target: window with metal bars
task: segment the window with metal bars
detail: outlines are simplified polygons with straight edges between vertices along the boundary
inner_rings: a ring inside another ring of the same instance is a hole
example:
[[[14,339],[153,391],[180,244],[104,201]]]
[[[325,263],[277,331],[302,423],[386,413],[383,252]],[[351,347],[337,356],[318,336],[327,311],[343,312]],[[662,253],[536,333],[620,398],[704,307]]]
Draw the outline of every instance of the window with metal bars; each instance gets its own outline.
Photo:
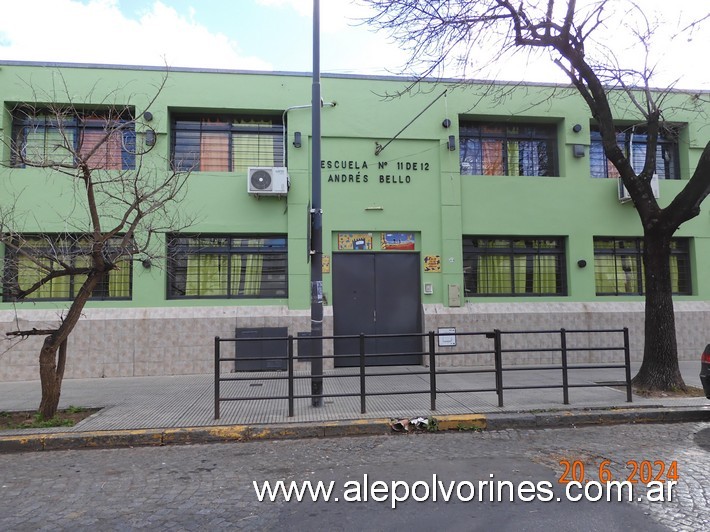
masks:
[[[643,238],[594,237],[595,283],[597,295],[642,295],[644,291]],[[689,239],[680,238],[671,240],[671,252],[670,263],[672,290],[674,294],[687,295],[692,294],[691,283]]]
[[[106,170],[129,170],[135,168],[136,150],[135,124],[131,113],[126,110],[119,112],[110,110],[91,111],[65,110],[59,109],[55,111],[19,106],[12,111],[12,138],[11,165],[20,169],[27,166],[42,167],[52,167],[56,166],[73,167],[77,165],[77,157],[85,157],[90,168]]]
[[[678,133],[678,128],[666,128],[659,131],[656,148],[656,164],[654,173],[661,179],[680,179]],[[645,128],[637,126],[630,126],[625,128],[618,128],[616,135],[617,143],[628,157],[635,172],[640,174],[645,164],[648,139]],[[590,168],[591,176],[597,178],[618,178],[619,174],[616,168],[605,156],[600,132],[594,127],[590,133],[591,138],[590,153]]]
[[[464,285],[466,296],[534,296],[565,295],[567,291],[566,285],[565,254],[564,238],[558,237],[493,237],[463,236]]]
[[[168,241],[168,298],[288,298],[287,271],[287,240],[285,235],[243,235],[239,236],[221,235],[173,235]]]
[[[484,123],[462,121],[460,127],[460,169],[462,175],[550,176],[557,176],[557,129],[554,125]]]
[[[33,286],[54,273],[76,268],[82,269],[91,267],[91,241],[86,236],[62,235],[21,236],[10,245],[6,245],[3,268],[3,301],[17,301],[16,294]],[[121,238],[109,239],[104,248],[104,255],[107,260],[115,260],[115,268],[105,273],[91,295],[92,300],[122,300],[131,299],[132,285],[132,257],[131,252],[121,249]],[[28,301],[69,301],[74,299],[86,278],[85,274],[71,273],[51,278],[21,300]]]
[[[284,130],[280,116],[208,115],[204,116],[176,116],[172,122],[172,165],[178,171],[231,172],[246,173],[248,167],[277,167],[284,166]]]

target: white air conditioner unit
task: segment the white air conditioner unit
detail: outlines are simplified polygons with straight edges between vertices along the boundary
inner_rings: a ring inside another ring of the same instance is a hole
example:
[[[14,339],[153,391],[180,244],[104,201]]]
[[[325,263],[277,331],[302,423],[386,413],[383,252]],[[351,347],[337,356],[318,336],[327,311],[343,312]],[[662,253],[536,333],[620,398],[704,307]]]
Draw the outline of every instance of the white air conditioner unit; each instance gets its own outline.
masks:
[[[247,189],[249,194],[258,195],[287,195],[290,183],[286,167],[250,167],[248,170]]]
[[[622,179],[618,177],[618,198],[621,203],[624,203],[630,201],[631,197],[628,191],[624,185]],[[651,180],[651,188],[654,196],[657,200],[659,197],[659,180],[658,175],[654,173]]]

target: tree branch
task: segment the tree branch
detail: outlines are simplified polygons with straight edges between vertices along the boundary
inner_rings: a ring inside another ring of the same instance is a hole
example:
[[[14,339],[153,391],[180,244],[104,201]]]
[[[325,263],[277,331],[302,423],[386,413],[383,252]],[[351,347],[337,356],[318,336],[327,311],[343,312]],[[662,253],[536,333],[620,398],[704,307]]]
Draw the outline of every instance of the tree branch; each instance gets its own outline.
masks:
[[[23,337],[38,336],[47,336],[55,333],[58,329],[33,329],[29,330],[21,330],[11,331],[5,332],[6,336],[13,337],[19,336]]]

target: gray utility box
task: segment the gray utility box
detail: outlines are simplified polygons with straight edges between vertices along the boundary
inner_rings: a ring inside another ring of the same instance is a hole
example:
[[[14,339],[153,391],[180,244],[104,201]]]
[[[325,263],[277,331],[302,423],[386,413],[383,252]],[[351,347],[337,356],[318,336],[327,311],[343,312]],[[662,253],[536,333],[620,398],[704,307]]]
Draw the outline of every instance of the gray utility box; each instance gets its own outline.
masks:
[[[261,328],[236,328],[235,338],[240,339],[251,339],[251,341],[235,341],[235,371],[275,371],[287,369],[288,344],[288,327],[263,327]],[[243,358],[255,358],[255,360],[243,360]],[[268,357],[281,357],[278,359],[272,359]]]

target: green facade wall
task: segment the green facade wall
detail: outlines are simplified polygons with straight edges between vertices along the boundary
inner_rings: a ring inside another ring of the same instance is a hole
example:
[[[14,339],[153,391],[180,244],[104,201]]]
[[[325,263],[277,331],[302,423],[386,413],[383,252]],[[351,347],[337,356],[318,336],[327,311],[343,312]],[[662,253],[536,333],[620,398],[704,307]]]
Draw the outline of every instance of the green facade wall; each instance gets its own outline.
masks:
[[[486,85],[424,84],[414,93],[395,98],[385,97],[406,88],[409,80],[348,77],[323,77],[323,100],[337,104],[322,108],[324,254],[331,255],[335,232],[405,231],[417,233],[417,249],[424,255],[442,255],[442,273],[425,273],[422,281],[434,283],[434,293],[423,302],[446,304],[444,286],[462,282],[461,235],[546,235],[567,237],[568,295],[553,299],[578,302],[602,300],[594,294],[592,236],[641,236],[641,228],[633,206],[616,201],[616,181],[589,178],[589,157],[573,158],[571,144],[589,144],[589,116],[581,100],[570,89],[535,85],[503,90]],[[308,308],[308,266],[306,262],[306,211],[310,190],[310,109],[299,108],[288,111],[287,153],[291,188],[287,198],[255,197],[246,194],[246,175],[196,172],[190,176],[188,195],[178,208],[194,221],[189,231],[203,233],[287,233],[289,237],[289,301],[210,301],[213,305],[284,304],[293,309]],[[169,72],[164,88],[150,108],[154,118],[150,125],[159,132],[157,145],[147,163],[166,169],[170,155],[170,115],[178,111],[282,112],[289,107],[309,104],[311,80],[307,75],[180,71]],[[165,74],[158,70],[3,64],[0,70],[0,96],[5,106],[1,128],[7,140],[12,125],[8,109],[17,102],[67,101],[65,84],[72,99],[88,105],[110,102],[133,104],[138,113],[146,107]],[[479,120],[551,122],[557,125],[560,177],[460,176],[458,152],[446,149],[448,135],[457,136],[460,116]],[[67,180],[41,169],[2,170],[4,202],[21,192],[15,209],[24,214],[23,231],[66,231],[67,221],[77,217],[73,192]],[[693,294],[680,299],[709,300],[710,288],[703,266],[710,263],[708,211],[706,206],[700,216],[682,226],[677,236],[692,237],[693,269]],[[710,135],[710,131],[694,121],[701,115],[679,112],[672,120],[688,124],[681,146],[682,181],[661,181],[661,204],[665,204],[681,189]],[[182,306],[195,302],[166,300],[162,268],[145,271],[136,265],[132,302],[90,303],[94,306]],[[302,132],[302,148],[292,146],[292,132]],[[618,113],[620,120],[634,120],[632,107]],[[679,93],[674,96],[682,106],[691,97]],[[575,264],[583,258],[590,266],[580,270]],[[571,130],[575,122],[584,126],[579,134]],[[375,156],[375,146],[387,144],[385,150]],[[452,121],[448,129],[441,125],[446,117]]]
[[[570,88],[538,85],[494,85],[482,83],[421,83],[414,91],[392,98],[411,84],[407,79],[325,75],[322,80],[322,163],[324,254],[332,258],[339,233],[413,232],[419,254],[441,256],[441,272],[422,272],[421,282],[433,286],[433,294],[422,294],[422,305],[442,310],[449,307],[447,286],[463,286],[462,235],[556,236],[565,238],[568,295],[553,297],[490,297],[465,299],[473,313],[503,305],[556,303],[582,305],[619,304],[639,304],[641,296],[595,296],[593,236],[642,236],[640,223],[632,203],[619,204],[615,179],[591,179],[589,170],[590,116],[581,98]],[[134,105],[137,115],[149,106],[154,118],[149,125],[157,131],[157,144],[144,163],[165,172],[170,160],[170,117],[177,112],[254,112],[287,113],[286,148],[291,187],[287,197],[257,197],[247,194],[246,174],[197,172],[189,176],[187,195],[177,208],[185,217],[193,219],[189,233],[272,233],[288,235],[288,299],[173,300],[166,298],[166,266],[158,260],[150,270],[134,263],[132,301],[89,302],[88,309],[131,309],[209,307],[278,307],[297,314],[309,308],[309,265],[307,261],[307,214],[311,183],[311,116],[310,109],[311,79],[309,74],[179,70],[100,66],[24,64],[5,62],[0,64],[1,133],[7,144],[11,131],[11,109],[16,103],[77,102],[88,106],[114,103]],[[557,126],[559,177],[472,176],[459,174],[459,121],[464,119],[545,123]],[[83,217],[70,181],[41,169],[14,169],[0,168],[0,204],[14,204],[20,228],[25,233],[74,231]],[[679,110],[669,120],[685,124],[680,143],[681,180],[660,182],[660,203],[665,206],[686,182],[710,136],[703,119],[709,107],[691,109],[692,95],[672,93],[667,108]],[[691,238],[692,295],[675,297],[676,302],[706,303],[710,298],[710,222],[707,202],[699,216],[683,225],[676,235]],[[59,303],[0,303],[0,312],[42,311],[65,307]],[[619,121],[630,123],[638,119],[634,107],[621,97],[615,99]],[[331,275],[324,273],[324,290],[330,306]],[[573,158],[572,145],[585,145],[585,157]],[[302,133],[302,147],[293,147],[293,133]],[[3,146],[3,162],[9,162],[9,148]],[[449,136],[454,136],[455,150],[448,149]],[[583,125],[579,134],[572,131],[573,124]],[[576,266],[583,258],[586,268]],[[376,155],[377,145],[386,147]]]

